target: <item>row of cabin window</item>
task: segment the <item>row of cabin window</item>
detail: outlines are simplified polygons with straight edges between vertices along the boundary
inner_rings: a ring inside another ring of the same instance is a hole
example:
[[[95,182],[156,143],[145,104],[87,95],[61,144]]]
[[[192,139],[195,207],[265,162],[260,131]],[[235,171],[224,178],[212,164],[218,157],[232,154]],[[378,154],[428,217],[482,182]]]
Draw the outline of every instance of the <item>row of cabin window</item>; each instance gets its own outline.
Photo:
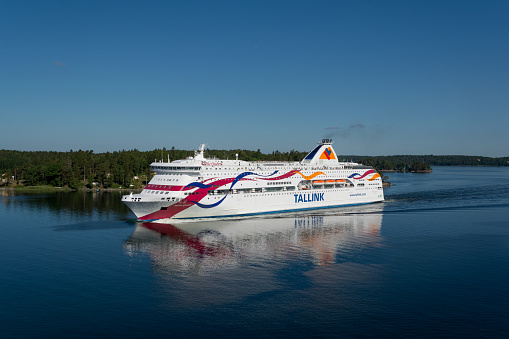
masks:
[[[178,170],[186,170],[197,171],[201,169],[200,167],[168,167],[156,166],[151,167],[154,169],[167,170],[173,171]]]

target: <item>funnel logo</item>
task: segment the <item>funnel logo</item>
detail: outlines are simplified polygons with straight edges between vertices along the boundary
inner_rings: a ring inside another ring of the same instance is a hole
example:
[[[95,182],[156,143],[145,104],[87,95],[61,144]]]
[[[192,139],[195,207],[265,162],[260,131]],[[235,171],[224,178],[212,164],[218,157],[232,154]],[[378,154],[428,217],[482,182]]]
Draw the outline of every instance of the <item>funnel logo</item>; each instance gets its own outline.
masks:
[[[330,147],[327,147],[322,154],[319,159],[323,159],[332,160],[336,159],[334,153]]]

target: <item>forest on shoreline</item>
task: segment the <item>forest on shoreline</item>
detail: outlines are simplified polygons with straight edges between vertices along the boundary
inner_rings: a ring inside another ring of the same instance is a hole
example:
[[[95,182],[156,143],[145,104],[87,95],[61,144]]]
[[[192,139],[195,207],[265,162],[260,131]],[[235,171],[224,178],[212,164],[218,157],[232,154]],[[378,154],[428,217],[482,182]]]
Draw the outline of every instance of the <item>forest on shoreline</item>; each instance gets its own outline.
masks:
[[[1,185],[5,187],[36,186],[65,187],[73,189],[88,188],[142,188],[151,178],[150,164],[155,161],[172,161],[186,158],[193,155],[194,151],[171,149],[162,148],[150,151],[129,150],[101,153],[95,153],[90,150],[83,150],[63,152],[0,150],[0,171],[2,181]],[[340,156],[340,160],[359,162],[363,164],[372,166],[379,172],[399,171],[404,172],[424,172],[430,170],[432,166],[509,166],[509,157],[494,158],[475,156],[445,155],[404,155],[382,156],[355,156]],[[300,161],[309,153],[292,150],[288,152],[282,152],[276,151],[265,154],[259,151],[243,150],[207,150],[204,155],[209,158],[230,159],[235,159],[237,153],[240,160],[249,161]]]

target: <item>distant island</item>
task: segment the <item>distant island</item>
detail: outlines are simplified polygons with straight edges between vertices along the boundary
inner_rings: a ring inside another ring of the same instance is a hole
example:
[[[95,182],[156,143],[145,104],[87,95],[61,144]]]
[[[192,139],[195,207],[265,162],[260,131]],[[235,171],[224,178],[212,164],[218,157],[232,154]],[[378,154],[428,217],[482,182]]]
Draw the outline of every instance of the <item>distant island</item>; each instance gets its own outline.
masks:
[[[0,170],[2,187],[62,187],[72,189],[98,189],[143,188],[153,175],[150,170],[150,164],[156,160],[172,161],[194,155],[194,151],[171,149],[162,148],[150,151],[126,150],[96,154],[92,150],[82,151],[55,152],[0,150]],[[446,156],[424,155],[397,155],[393,156],[342,156],[340,160],[359,162],[373,167],[380,172],[402,172],[425,173],[431,172],[433,166],[509,166],[509,157],[495,158],[475,156],[460,156],[456,155]],[[288,152],[275,151],[266,155],[259,150],[255,151],[235,149],[237,150],[206,150],[206,156],[227,159],[234,159],[237,153],[240,159],[247,161],[300,161],[309,153],[292,150]]]

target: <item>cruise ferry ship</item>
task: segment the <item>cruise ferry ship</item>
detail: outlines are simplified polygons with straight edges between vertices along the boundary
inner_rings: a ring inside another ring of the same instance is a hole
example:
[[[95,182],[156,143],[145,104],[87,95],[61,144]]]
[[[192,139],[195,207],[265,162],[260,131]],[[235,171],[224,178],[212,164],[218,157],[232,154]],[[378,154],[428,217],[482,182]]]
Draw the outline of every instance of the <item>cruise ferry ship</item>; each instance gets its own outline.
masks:
[[[156,173],[140,194],[123,195],[122,200],[134,213],[139,220],[187,219],[247,216],[270,213],[278,213],[365,204],[383,201],[384,197],[381,177],[372,167],[352,162],[340,162],[332,146],[333,140],[324,139],[300,162],[249,162],[236,159],[232,160],[208,159],[204,157],[205,145],[202,144],[193,157],[171,162],[155,162],[151,164],[152,171]]]

